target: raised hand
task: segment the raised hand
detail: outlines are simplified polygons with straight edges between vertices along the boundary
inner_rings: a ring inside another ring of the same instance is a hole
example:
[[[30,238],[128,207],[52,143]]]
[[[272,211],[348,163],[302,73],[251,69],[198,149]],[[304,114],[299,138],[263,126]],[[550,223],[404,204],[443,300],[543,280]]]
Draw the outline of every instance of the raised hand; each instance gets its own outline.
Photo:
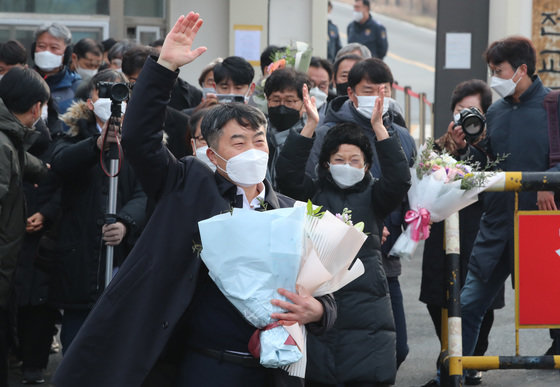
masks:
[[[158,61],[159,64],[173,71],[180,67],[193,61],[206,51],[207,47],[199,47],[193,50],[192,48],[193,42],[203,22],[198,13],[190,12],[187,16],[181,15],[172,29],[167,35],[164,41]]]
[[[385,85],[380,85],[378,92],[378,98],[376,99],[371,120],[371,125],[374,132],[378,141],[388,138],[389,136],[387,131],[383,124],[383,118],[382,120],[383,113],[383,109],[385,90]]]
[[[308,87],[305,83],[302,89],[303,101],[303,105],[307,114],[307,121],[305,127],[301,130],[301,135],[306,137],[311,138],[319,122],[319,114],[316,106],[315,97],[310,97]]]

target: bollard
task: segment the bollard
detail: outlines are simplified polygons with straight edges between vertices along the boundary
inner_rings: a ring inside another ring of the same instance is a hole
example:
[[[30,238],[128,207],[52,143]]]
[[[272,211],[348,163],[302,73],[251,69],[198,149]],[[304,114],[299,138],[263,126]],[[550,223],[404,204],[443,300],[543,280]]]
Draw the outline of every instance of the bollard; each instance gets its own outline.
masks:
[[[425,142],[426,115],[425,112],[426,106],[425,101],[426,97],[426,93],[420,93],[419,96],[419,143],[422,144]]]
[[[411,98],[409,93],[412,89],[408,86],[405,86],[404,91],[404,110],[405,117],[404,117],[406,125],[410,133],[411,123]]]

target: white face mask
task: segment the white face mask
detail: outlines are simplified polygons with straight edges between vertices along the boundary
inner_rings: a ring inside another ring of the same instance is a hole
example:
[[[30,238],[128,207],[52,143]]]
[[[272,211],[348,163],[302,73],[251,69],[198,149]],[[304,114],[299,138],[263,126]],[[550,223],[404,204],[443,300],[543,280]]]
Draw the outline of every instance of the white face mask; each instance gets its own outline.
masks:
[[[0,81],[4,76],[6,74],[0,74]]]
[[[94,114],[104,123],[110,118],[111,114],[111,98],[100,98],[93,103],[94,109]],[[126,102],[121,102],[121,114],[124,114],[126,109]]]
[[[34,57],[35,64],[43,71],[51,71],[58,68],[62,66],[63,56],[54,54],[50,51],[46,50],[47,51],[35,52]]]
[[[328,95],[325,93],[317,87],[313,87],[309,92],[309,95],[315,97],[317,110],[318,109],[326,102]]]
[[[81,76],[83,80],[87,80],[92,78],[93,76],[97,74],[98,70],[96,69],[86,69],[76,66],[76,72]]]
[[[516,82],[512,81],[518,71],[516,70],[511,79],[504,79],[494,76],[491,77],[491,88],[503,98],[507,97],[513,94],[515,90],[517,84],[521,79],[521,78]]]
[[[329,164],[329,170],[333,179],[338,186],[343,189],[351,187],[361,181],[362,181],[365,175],[365,167],[361,168],[352,167],[351,165],[347,164]]]
[[[214,150],[213,150],[217,156],[226,162],[226,169],[225,171],[218,166],[219,169],[227,174],[231,181],[232,181],[237,185],[243,187],[248,187],[260,183],[265,179],[268,163],[268,155],[266,152],[254,149],[250,149],[235,156],[227,160],[222,157]]]
[[[356,96],[358,100],[358,107],[355,109],[359,112],[364,116],[369,119],[371,119],[376,101],[378,97],[376,96]],[[382,114],[384,115],[389,109],[391,98],[386,97],[384,98]]]
[[[46,103],[42,108],[41,114],[41,118],[46,122],[48,119],[48,107]]]
[[[353,20],[357,22],[360,22],[363,18],[364,16],[362,12],[353,11]]]
[[[216,170],[216,165],[213,164],[210,160],[207,155],[207,152],[208,146],[203,146],[195,149],[195,157],[206,164],[213,172]]]

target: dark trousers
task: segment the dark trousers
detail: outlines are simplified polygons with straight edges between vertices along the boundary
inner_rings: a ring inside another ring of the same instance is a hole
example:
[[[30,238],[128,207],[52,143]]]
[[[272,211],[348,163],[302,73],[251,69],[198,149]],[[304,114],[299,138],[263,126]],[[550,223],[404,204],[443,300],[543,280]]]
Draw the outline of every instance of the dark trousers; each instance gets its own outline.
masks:
[[[89,314],[89,310],[83,310],[65,309],[63,313],[61,330],[60,337],[62,347],[63,355],[68,348]]]
[[[0,387],[8,387],[8,365],[9,343],[10,330],[9,317],[8,311],[5,309],[0,307]]]
[[[488,339],[491,328],[493,324],[494,318],[494,310],[489,308],[483,318],[483,319],[478,338],[473,355],[476,356],[483,356],[488,348],[489,343]],[[427,304],[427,308],[429,312],[431,318],[433,322],[436,333],[441,343],[441,307],[437,305]]]
[[[396,334],[396,353],[397,369],[408,355],[409,349],[407,342],[407,334],[406,321],[403,303],[403,297],[398,277],[387,277],[393,314],[395,322]]]
[[[38,305],[34,306],[31,305],[18,308],[18,335],[20,344],[21,358],[25,369],[37,368],[42,369],[46,368],[48,361],[55,323],[58,315],[58,311],[47,305]]]

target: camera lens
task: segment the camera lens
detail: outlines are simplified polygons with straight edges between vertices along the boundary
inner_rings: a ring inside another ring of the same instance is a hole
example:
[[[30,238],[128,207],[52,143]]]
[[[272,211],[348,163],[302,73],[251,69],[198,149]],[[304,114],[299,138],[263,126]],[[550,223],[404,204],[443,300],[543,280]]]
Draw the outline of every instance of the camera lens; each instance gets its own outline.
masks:
[[[483,129],[484,125],[483,121],[478,117],[473,115],[471,115],[463,119],[462,125],[463,129],[467,134],[472,135],[477,135],[481,133]]]
[[[124,101],[128,99],[129,93],[129,89],[127,85],[123,83],[117,83],[112,86],[111,91],[111,98],[116,101]]]

